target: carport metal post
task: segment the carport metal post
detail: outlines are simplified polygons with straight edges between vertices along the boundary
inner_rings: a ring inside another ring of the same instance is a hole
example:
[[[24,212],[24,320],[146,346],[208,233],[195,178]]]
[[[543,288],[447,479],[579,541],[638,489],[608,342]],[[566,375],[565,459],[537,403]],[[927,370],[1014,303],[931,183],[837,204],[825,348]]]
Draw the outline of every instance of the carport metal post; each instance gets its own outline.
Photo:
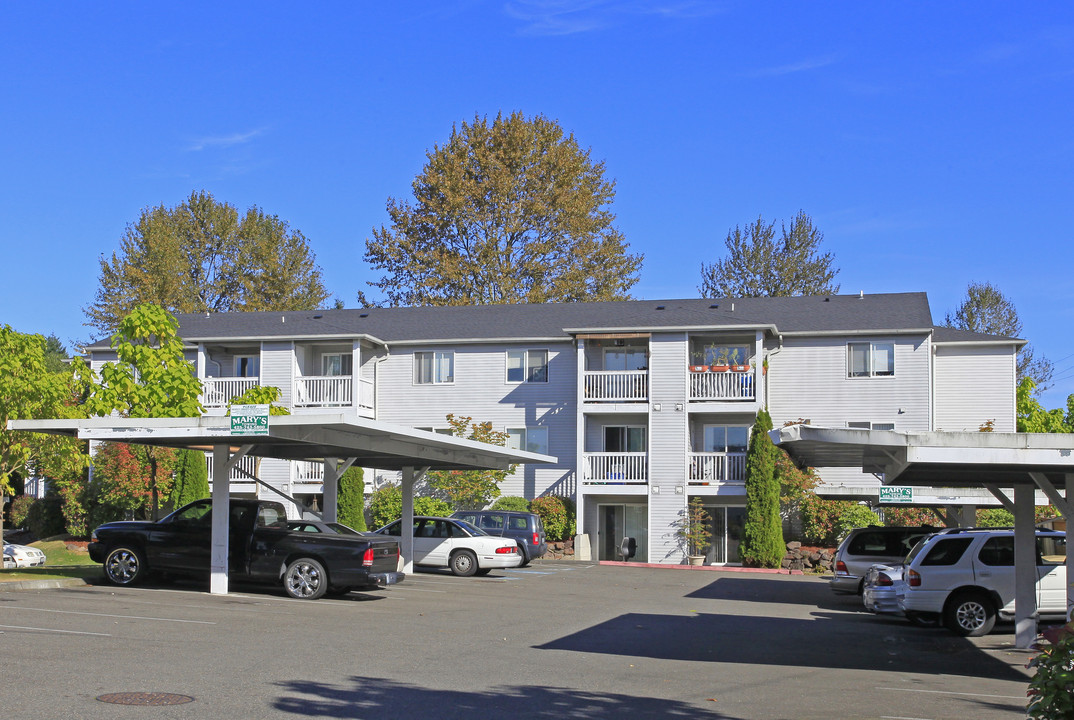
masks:
[[[213,475],[210,562],[210,594],[228,594],[228,548],[230,491],[229,462],[230,449],[228,445],[213,445]],[[218,512],[223,507],[224,512]]]
[[[1037,586],[1038,578],[1036,540],[1034,519],[1035,499],[1035,486],[1021,483],[1014,487],[1015,522],[1014,543],[1015,587],[1015,645],[1019,648],[1029,648],[1034,642],[1037,632]]]

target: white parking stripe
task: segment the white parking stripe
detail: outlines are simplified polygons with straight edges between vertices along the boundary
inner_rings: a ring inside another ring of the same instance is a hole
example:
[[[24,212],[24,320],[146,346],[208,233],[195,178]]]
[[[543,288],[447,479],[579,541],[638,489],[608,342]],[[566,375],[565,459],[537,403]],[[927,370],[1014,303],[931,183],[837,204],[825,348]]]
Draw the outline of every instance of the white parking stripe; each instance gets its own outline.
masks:
[[[217,623],[209,621],[190,620],[156,617],[135,616],[111,614],[107,614],[58,610],[28,607],[22,606],[11,606],[5,605],[0,608],[4,610],[19,610],[52,613],[114,618],[129,619],[137,619],[168,622],[195,624],[216,625]]]
[[[914,692],[928,694],[938,694],[977,697],[982,697],[1002,699],[1024,700],[1025,696],[1014,696],[992,695],[977,693],[918,689],[916,688],[903,688],[875,687],[874,690],[883,690],[909,692]]]
[[[87,635],[103,637],[111,637],[111,634],[90,632],[85,632],[53,629],[47,628],[31,627],[4,625],[0,625],[0,628],[45,632],[49,632],[80,635]]]

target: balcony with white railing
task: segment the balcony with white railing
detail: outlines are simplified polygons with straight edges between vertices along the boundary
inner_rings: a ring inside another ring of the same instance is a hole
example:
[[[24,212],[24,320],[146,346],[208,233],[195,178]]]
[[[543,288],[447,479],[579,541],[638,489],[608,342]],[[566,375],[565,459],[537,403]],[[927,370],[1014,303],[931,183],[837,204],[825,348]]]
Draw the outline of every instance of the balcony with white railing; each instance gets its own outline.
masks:
[[[645,485],[648,481],[648,456],[646,452],[611,453],[603,452],[583,453],[583,483],[590,485]]]
[[[689,397],[691,401],[752,401],[756,399],[756,392],[755,371],[752,369],[743,371],[730,370],[713,372],[709,371],[689,373]]]
[[[241,395],[248,390],[259,385],[259,377],[204,377],[202,381],[202,405],[206,408],[216,408],[225,407],[233,398]]]
[[[305,486],[316,485],[318,490],[324,479],[324,466],[323,462],[317,461],[296,461],[292,463],[293,473],[293,481],[296,486]]]
[[[353,402],[352,390],[353,378],[347,374],[339,376],[306,376],[296,377],[294,383],[294,406],[299,407],[326,407],[351,406]]]
[[[689,454],[689,469],[688,484],[693,485],[711,485],[744,482],[745,478],[746,452],[694,452]]]
[[[585,402],[614,402],[625,403],[646,402],[648,398],[648,370],[631,370],[629,371],[585,371],[583,381],[584,393],[583,397]]]

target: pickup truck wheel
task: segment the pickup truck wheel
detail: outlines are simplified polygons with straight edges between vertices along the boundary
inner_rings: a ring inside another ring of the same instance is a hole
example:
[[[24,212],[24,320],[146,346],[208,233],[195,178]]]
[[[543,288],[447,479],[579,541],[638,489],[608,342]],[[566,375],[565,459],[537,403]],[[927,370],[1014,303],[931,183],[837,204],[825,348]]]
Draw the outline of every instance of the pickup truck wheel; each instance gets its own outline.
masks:
[[[996,619],[996,609],[991,599],[983,593],[974,591],[959,594],[950,600],[944,610],[944,623],[947,628],[958,635],[966,637],[978,637],[988,634],[994,626]]]
[[[317,599],[323,596],[329,588],[328,577],[322,565],[317,561],[311,558],[300,558],[290,563],[284,574],[284,588],[289,596],[296,599]]]
[[[449,562],[450,569],[455,576],[466,577],[474,575],[479,570],[476,556],[472,551],[466,550],[461,550],[453,554]]]
[[[141,551],[136,548],[122,545],[111,549],[104,562],[104,570],[108,581],[115,585],[126,586],[134,584],[141,581],[147,573],[147,567]]]

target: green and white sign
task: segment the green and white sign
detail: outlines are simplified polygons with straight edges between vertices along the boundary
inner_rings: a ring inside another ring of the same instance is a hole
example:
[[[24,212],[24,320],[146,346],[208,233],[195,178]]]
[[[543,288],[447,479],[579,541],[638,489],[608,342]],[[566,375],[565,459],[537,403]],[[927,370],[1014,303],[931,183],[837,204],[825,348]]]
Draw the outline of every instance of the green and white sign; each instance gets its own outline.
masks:
[[[913,486],[881,486],[879,489],[879,503],[906,504],[913,503]]]
[[[269,404],[259,405],[234,405],[231,409],[231,435],[267,435],[269,426]]]

